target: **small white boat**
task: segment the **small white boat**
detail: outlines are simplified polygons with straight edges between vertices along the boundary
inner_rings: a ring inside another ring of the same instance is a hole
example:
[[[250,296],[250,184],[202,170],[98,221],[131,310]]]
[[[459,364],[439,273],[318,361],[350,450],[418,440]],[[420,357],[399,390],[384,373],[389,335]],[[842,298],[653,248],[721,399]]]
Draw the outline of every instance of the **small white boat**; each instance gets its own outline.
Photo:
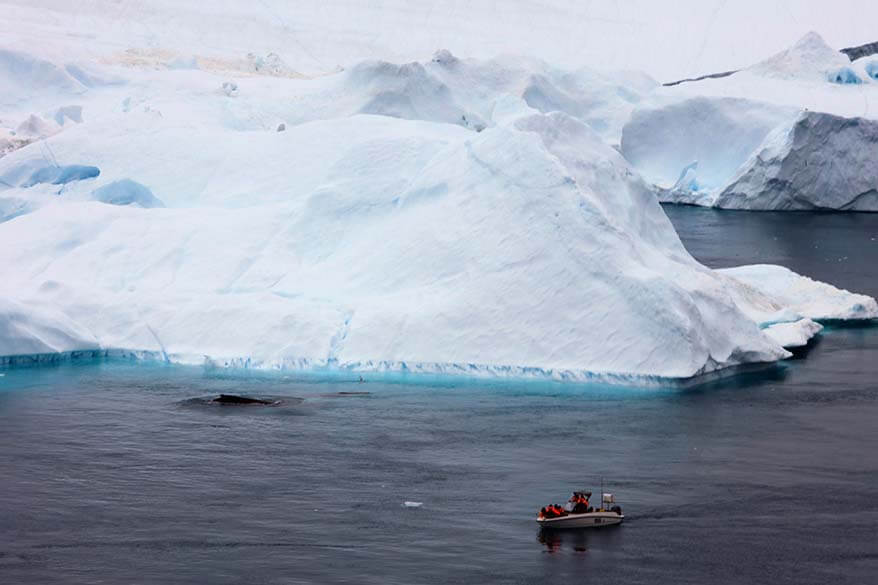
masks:
[[[542,526],[546,528],[580,528],[604,526],[619,524],[624,520],[624,516],[620,513],[609,511],[596,511],[591,513],[569,514],[551,518],[537,518],[537,522]]]
[[[595,509],[589,505],[590,491],[575,491],[573,495],[563,507],[554,505],[547,506],[541,509],[537,517],[537,522],[544,528],[562,529],[598,527],[621,524],[624,519],[621,508],[615,504],[615,499],[613,494],[601,492],[601,507]]]

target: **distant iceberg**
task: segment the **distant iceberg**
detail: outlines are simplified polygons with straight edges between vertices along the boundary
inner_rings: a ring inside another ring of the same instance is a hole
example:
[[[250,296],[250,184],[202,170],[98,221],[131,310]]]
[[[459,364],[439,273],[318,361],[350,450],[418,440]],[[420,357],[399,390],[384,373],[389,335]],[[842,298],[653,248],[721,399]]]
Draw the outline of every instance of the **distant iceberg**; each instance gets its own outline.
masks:
[[[795,210],[822,209],[878,212],[878,109],[869,105],[878,99],[878,84],[874,83],[866,58],[851,64],[843,54],[830,48],[816,33],[809,33],[791,48],[724,79],[710,79],[662,88],[658,95],[634,111],[622,131],[621,150],[634,168],[653,184],[661,201],[738,209],[763,210]],[[685,182],[675,181],[692,160],[698,160],[698,167]]]

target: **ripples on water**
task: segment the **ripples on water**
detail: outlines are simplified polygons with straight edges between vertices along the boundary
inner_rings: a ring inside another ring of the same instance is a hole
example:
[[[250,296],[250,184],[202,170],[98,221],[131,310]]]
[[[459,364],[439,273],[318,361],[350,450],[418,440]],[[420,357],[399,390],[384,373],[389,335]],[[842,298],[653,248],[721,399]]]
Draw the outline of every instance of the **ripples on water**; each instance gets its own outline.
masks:
[[[878,575],[878,389],[878,329],[860,327],[831,330],[806,355],[770,370],[685,390],[637,389],[543,383],[455,382],[414,385],[377,379],[319,381],[301,376],[232,374],[188,368],[106,363],[6,370],[0,384],[0,583],[472,583],[476,582],[725,583],[869,583]],[[672,209],[672,215],[694,255],[715,266],[757,261],[773,262],[793,253],[791,267],[850,288],[875,294],[876,254],[862,247],[878,221],[830,219],[829,236],[806,214],[776,219],[755,214],[706,216]],[[564,500],[572,488],[597,488],[603,475],[627,514],[622,527],[588,532],[540,533],[532,516],[541,505]],[[760,244],[768,236],[794,240],[807,230],[830,254],[848,255],[848,261],[830,263],[802,245]],[[216,406],[190,401],[223,393],[277,398],[280,405]],[[713,222],[710,238],[698,231],[705,221]],[[404,507],[404,501],[424,502],[421,507]]]

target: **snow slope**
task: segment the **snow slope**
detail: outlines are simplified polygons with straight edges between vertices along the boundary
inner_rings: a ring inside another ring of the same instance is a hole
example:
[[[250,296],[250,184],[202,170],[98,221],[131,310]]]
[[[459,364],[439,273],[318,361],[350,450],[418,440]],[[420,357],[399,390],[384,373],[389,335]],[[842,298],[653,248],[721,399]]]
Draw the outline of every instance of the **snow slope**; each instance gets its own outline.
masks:
[[[700,266],[684,249],[648,185],[614,147],[626,117],[655,86],[647,76],[629,73],[609,75],[581,68],[566,72],[537,59],[463,59],[441,50],[422,62],[363,61],[335,74],[309,78],[295,74],[280,60],[266,57],[184,59],[163,49],[129,51],[121,47],[123,57],[87,54],[31,57],[19,50],[8,62],[32,67],[16,78],[18,96],[4,104],[0,119],[11,128],[26,120],[30,138],[0,159],[0,354],[28,356],[80,351],[116,352],[173,362],[243,367],[457,373],[624,381],[689,377],[740,364],[771,362],[789,356],[783,345],[799,345],[819,331],[818,312],[798,298]],[[850,294],[827,286],[818,290],[834,308],[850,305]],[[874,318],[875,306],[866,302],[850,318]]]
[[[875,138],[875,120],[878,115],[878,83],[868,74],[866,61],[851,63],[844,55],[829,47],[817,33],[808,33],[791,48],[733,75],[661,88],[648,97],[623,128],[622,151],[637,170],[654,185],[663,201],[742,209],[824,209],[878,211],[878,176],[871,161],[878,160],[878,143]]]

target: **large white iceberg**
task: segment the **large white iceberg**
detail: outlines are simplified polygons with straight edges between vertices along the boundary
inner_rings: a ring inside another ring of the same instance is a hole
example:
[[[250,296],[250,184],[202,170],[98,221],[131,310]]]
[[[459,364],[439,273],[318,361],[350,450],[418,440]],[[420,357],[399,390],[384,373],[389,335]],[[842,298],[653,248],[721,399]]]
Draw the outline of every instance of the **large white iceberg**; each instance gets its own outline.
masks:
[[[368,116],[314,122],[249,138],[247,152],[259,166],[248,166],[245,159],[215,170],[214,182],[248,182],[257,187],[256,204],[232,209],[221,207],[141,209],[57,198],[36,211],[5,222],[0,230],[0,262],[6,267],[2,293],[36,308],[60,308],[106,348],[136,350],[176,361],[258,366],[384,368],[435,371],[539,373],[569,377],[603,374],[684,377],[748,361],[771,361],[786,355],[738,307],[726,291],[727,281],[690,259],[648,189],[628,168],[624,160],[585,125],[563,114],[531,114],[478,133],[459,126]],[[285,186],[297,175],[290,161],[308,161],[314,135],[335,143],[311,172],[322,176],[300,194]],[[215,148],[231,156],[225,140],[207,144],[178,133],[185,150]],[[102,163],[102,176],[130,172],[129,163],[119,155]],[[26,148],[1,161],[6,165],[27,157]],[[165,167],[166,184],[187,184]],[[168,203],[176,189],[153,187]]]
[[[309,79],[294,75],[272,58],[230,80],[235,63],[201,58],[177,62],[178,54],[133,50],[102,64],[100,59],[49,67],[49,85],[40,76],[22,76],[19,96],[1,119],[38,117],[58,123],[52,136],[19,146],[0,160],[0,355],[29,357],[82,351],[116,352],[173,362],[268,368],[379,370],[592,379],[686,378],[741,364],[774,362],[818,332],[817,313],[800,299],[700,265],[686,252],[650,188],[614,147],[624,120],[653,84],[644,76],[564,72],[532,59],[461,60],[442,50],[426,62],[367,61],[331,75]],[[848,303],[849,297],[826,285],[827,303]],[[855,318],[875,317],[876,307],[865,300]]]

